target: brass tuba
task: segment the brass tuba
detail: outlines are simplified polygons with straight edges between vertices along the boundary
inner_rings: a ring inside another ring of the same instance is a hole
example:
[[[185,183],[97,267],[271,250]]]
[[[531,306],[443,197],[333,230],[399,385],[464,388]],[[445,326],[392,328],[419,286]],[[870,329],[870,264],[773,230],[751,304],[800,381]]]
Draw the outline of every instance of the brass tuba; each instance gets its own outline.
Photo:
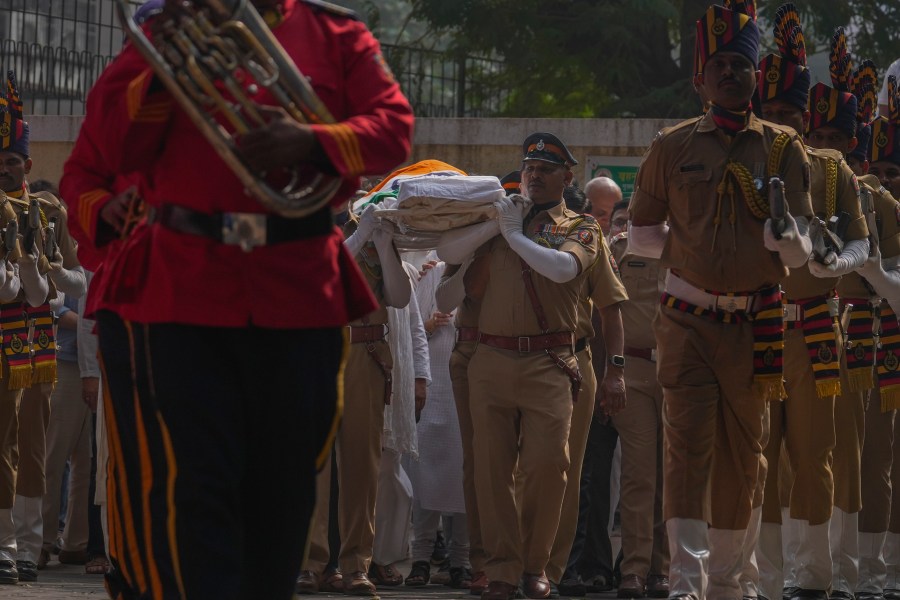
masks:
[[[268,181],[265,173],[253,174],[236,151],[236,137],[266,123],[245,90],[236,71],[242,70],[256,81],[249,88],[252,95],[254,86],[264,86],[292,118],[302,123],[331,123],[335,120],[280,44],[249,0],[178,0],[176,10],[167,10],[156,17],[152,42],[130,16],[126,0],[116,0],[116,10],[126,34],[182,108],[244,185],[247,193],[255,197],[266,207],[286,217],[301,217],[311,214],[327,204],[341,184],[340,178],[298,168],[291,169],[286,186],[275,186]]]

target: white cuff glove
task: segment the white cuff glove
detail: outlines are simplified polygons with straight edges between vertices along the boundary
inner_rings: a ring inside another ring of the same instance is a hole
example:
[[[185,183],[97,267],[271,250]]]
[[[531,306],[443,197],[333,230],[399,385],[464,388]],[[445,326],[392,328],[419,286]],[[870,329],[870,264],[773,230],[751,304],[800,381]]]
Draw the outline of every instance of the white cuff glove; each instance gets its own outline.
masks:
[[[885,271],[883,266],[879,247],[873,256],[868,258],[858,271],[874,289],[878,295],[887,300],[894,312],[900,314],[900,270],[891,270]]]
[[[628,229],[628,246],[627,251],[637,256],[640,256],[657,259],[661,258],[668,234],[669,228],[666,223],[660,223],[656,225],[634,227],[629,222]]]
[[[449,277],[444,277],[439,283],[435,293],[435,300],[437,310],[444,313],[449,313],[456,309],[465,300],[465,287],[464,282],[465,274],[472,262],[471,260],[460,266],[458,270]]]
[[[776,240],[772,232],[772,224],[771,219],[767,219],[764,225],[764,247],[771,251],[779,253],[781,259],[785,266],[792,268],[802,267],[808,260],[812,249],[812,245],[808,232],[809,227],[807,219],[803,217],[794,218],[789,214],[785,214],[785,229],[780,239]]]
[[[497,217],[501,234],[508,240],[510,235],[522,234],[523,226],[522,208],[509,197],[505,197],[493,203],[497,213]]]
[[[20,279],[18,273],[18,265],[7,261],[3,261],[3,266],[0,270],[2,282],[0,285],[0,302],[12,302],[18,296],[21,286]]]
[[[505,236],[511,248],[536,272],[557,283],[565,283],[575,278],[579,272],[579,265],[577,260],[572,254],[540,246],[529,239],[522,233],[510,233]]]
[[[869,239],[848,241],[840,255],[830,252],[825,257],[824,264],[812,259],[808,261],[810,272],[815,276],[821,278],[831,278],[841,276],[854,271],[861,267],[867,261],[869,250]]]
[[[500,233],[498,220],[492,219],[477,224],[448,231],[442,234],[436,251],[439,259],[450,264],[461,264],[467,261],[481,245]]]
[[[362,214],[358,226],[355,232],[343,242],[353,257],[356,257],[371,237],[378,221],[375,213],[377,209],[374,205],[368,205]]]
[[[68,269],[62,268],[62,260],[58,262],[50,262],[51,268],[47,275],[53,282],[58,290],[75,299],[79,298],[86,292],[86,279],[84,269],[79,265],[72,269]],[[58,263],[59,267],[55,268]]]
[[[18,261],[19,277],[21,281],[21,285],[24,289],[25,299],[28,304],[34,307],[42,305],[46,301],[49,291],[49,286],[47,278],[40,274],[38,267],[38,260],[34,255],[26,253],[21,256]]]

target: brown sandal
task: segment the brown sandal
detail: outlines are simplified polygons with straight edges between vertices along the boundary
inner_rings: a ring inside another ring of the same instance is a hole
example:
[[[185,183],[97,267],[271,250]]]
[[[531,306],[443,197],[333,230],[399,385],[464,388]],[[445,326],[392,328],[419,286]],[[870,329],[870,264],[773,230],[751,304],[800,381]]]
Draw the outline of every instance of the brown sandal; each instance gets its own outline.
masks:
[[[372,562],[369,569],[368,576],[370,580],[378,586],[387,586],[389,587],[398,586],[403,583],[403,576],[391,565],[380,565]]]
[[[109,562],[105,556],[97,556],[85,563],[85,573],[95,575],[105,575],[109,570]]]

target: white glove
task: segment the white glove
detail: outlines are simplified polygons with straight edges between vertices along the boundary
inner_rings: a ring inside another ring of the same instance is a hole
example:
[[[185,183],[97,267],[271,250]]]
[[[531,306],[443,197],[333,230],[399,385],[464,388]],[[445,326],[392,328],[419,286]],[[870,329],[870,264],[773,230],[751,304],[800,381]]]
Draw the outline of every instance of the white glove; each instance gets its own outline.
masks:
[[[776,240],[772,231],[772,219],[767,219],[764,225],[764,247],[771,251],[779,253],[781,259],[785,266],[792,268],[798,268],[807,263],[812,249],[812,245],[808,232],[809,227],[807,219],[803,217],[794,218],[789,214],[785,214],[785,229],[780,239]]]
[[[868,258],[858,271],[875,290],[877,294],[887,300],[894,312],[900,314],[900,270],[893,269],[886,271],[883,267],[881,252],[879,246],[872,257]]]
[[[23,288],[24,286],[25,299],[28,304],[34,307],[42,305],[46,301],[49,291],[49,286],[47,278],[39,273],[38,262],[36,255],[25,253],[18,259],[19,277]],[[36,252],[35,248],[31,249]]]
[[[628,229],[628,244],[627,251],[635,255],[640,256],[657,259],[661,258],[664,249],[670,227],[665,223],[661,223],[654,225],[634,227],[629,222]]]
[[[523,236],[523,220],[522,209],[509,197],[504,197],[493,203],[494,207],[497,211],[497,217],[501,234],[508,240],[511,235],[519,234]]]
[[[832,278],[844,275],[854,271],[861,267],[867,261],[869,250],[869,239],[853,240],[847,243],[839,256],[831,250],[824,259],[824,264],[812,259],[808,260],[809,270],[815,276],[821,278]]]
[[[355,257],[370,239],[377,224],[376,209],[374,205],[368,205],[361,215],[356,231],[344,241],[345,245],[350,253]]]
[[[4,280],[0,286],[0,303],[12,302],[18,295],[21,288],[21,282],[18,273],[18,265],[7,260],[3,260],[4,266],[0,270],[0,279]]]
[[[450,264],[462,264],[468,260],[482,244],[499,234],[499,221],[494,219],[480,223],[447,231],[442,234],[436,250],[439,259]]]
[[[75,299],[80,298],[86,291],[86,278],[84,270],[81,266],[77,266],[72,269],[63,269],[61,256],[58,263],[54,261],[50,263],[50,271],[46,274],[53,282],[58,290]]]

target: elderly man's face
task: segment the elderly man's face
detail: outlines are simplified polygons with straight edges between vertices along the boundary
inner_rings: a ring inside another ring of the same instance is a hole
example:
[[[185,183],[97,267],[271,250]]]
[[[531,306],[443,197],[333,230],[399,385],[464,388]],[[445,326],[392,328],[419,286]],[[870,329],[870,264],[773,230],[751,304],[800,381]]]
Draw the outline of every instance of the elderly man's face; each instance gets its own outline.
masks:
[[[590,186],[585,192],[591,203],[591,214],[597,221],[604,234],[609,234],[613,206],[622,199],[621,193],[612,187],[596,186]]]

